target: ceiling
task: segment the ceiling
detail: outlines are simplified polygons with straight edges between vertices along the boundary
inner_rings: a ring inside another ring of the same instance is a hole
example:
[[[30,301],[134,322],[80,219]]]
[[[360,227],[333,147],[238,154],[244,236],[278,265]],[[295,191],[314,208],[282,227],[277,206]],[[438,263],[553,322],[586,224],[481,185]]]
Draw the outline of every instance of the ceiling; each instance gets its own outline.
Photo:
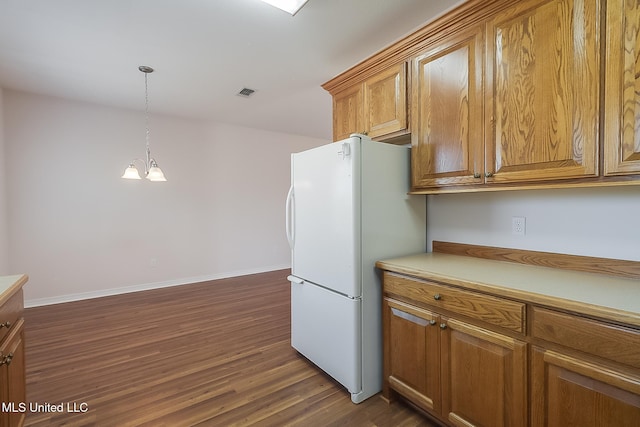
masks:
[[[234,124],[331,140],[331,98],[320,85],[461,2],[457,0],[310,0],[294,17],[258,0],[0,0],[0,87],[136,110],[144,110],[144,75],[137,69],[140,64],[156,69],[148,78],[150,112]],[[257,91],[248,99],[236,95],[244,86]]]

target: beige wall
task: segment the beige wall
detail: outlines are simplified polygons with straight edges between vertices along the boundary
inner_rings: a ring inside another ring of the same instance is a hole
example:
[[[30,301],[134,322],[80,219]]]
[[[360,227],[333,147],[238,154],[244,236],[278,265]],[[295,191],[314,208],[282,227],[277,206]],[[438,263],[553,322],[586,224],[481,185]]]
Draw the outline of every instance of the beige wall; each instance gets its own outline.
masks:
[[[290,254],[284,231],[284,203],[290,180],[290,153],[323,144],[327,141],[215,123],[152,115],[150,119],[152,153],[169,179],[164,183],[124,180],[119,177],[131,159],[144,156],[145,134],[143,113],[70,101],[6,90],[4,94],[5,149],[7,161],[10,261],[10,271],[28,273],[31,279],[25,289],[27,305],[41,304],[151,287],[177,284],[290,267]]]
[[[7,275],[12,273],[9,268],[9,264],[8,251],[9,247],[8,236],[8,227],[6,191],[6,178],[5,150],[4,135],[3,104],[3,92],[0,87],[0,275]]]
[[[640,186],[624,187],[538,190],[428,196],[427,233],[429,241],[436,240],[533,250],[640,261],[640,229],[638,222],[640,211]],[[513,216],[526,217],[526,232],[524,236],[512,235],[511,220]]]

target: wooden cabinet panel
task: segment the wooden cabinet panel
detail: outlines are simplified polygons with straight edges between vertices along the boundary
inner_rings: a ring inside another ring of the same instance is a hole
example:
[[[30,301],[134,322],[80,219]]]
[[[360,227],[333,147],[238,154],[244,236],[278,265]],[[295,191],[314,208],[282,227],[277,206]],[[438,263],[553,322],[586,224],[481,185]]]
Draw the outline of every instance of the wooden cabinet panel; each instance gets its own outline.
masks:
[[[527,372],[526,343],[518,340],[453,319],[443,318],[442,353],[442,388],[443,414],[453,425],[464,426],[525,426],[527,417]]]
[[[461,315],[470,317],[487,322],[491,324],[519,332],[524,332],[525,304],[496,297],[436,284],[431,282],[399,276],[392,273],[384,272],[384,291],[396,295],[400,295],[418,303],[424,303],[442,309],[453,311]]]
[[[366,134],[372,138],[376,138],[389,135],[393,136],[407,130],[407,64],[403,62],[378,73],[364,81],[355,84],[333,95],[333,124],[334,142],[347,138],[354,133]]]
[[[531,410],[531,427],[564,427],[569,426],[592,427],[600,426],[637,427],[640,419],[640,376],[615,370],[607,367],[586,362],[554,351],[535,348],[532,354],[532,393],[534,397]]]
[[[605,114],[604,126],[605,144],[604,171],[605,175],[618,175],[640,173],[640,1],[610,0],[607,4],[607,32],[605,82]]]
[[[17,323],[18,319],[23,316],[23,292],[21,288],[11,296],[0,308],[0,341],[6,335],[7,335],[11,327]]]
[[[483,172],[482,95],[482,34],[479,29],[462,37],[458,37],[438,47],[419,56],[413,60],[412,109],[412,189],[444,185],[454,185],[478,183]]]
[[[520,2],[500,13],[487,25],[487,104],[486,171],[491,175],[486,182],[505,182],[532,181],[597,176],[600,55],[599,32],[600,0],[531,0]]]
[[[364,121],[367,134],[372,138],[407,129],[407,120],[406,101],[407,97],[406,80],[406,66],[404,62],[396,66],[384,71],[365,81],[364,86]]]
[[[361,85],[357,85],[334,95],[333,100],[333,125],[334,141],[338,141],[347,138],[353,133],[360,133],[364,132],[363,115],[362,111],[363,105],[363,93]]]
[[[13,404],[12,411],[9,411],[0,413],[0,425],[5,426],[22,426],[25,418],[25,412],[20,412],[20,405],[26,403],[26,384],[25,371],[26,373],[24,342],[24,319],[21,318],[11,329],[8,335],[0,347],[0,394],[1,402],[6,402]]]
[[[640,332],[629,328],[558,312],[533,306],[532,311],[531,336],[601,357],[640,369]]]
[[[383,319],[386,344],[384,362],[385,395],[389,397],[389,386],[405,397],[425,409],[440,413],[440,342],[438,324],[438,316],[430,312],[385,297],[383,304]]]

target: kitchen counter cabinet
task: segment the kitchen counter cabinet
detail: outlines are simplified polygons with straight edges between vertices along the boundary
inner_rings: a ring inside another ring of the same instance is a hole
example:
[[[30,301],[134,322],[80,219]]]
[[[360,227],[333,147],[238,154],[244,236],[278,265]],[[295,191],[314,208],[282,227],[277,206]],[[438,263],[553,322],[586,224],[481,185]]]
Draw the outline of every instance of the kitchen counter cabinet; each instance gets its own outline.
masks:
[[[25,418],[25,413],[19,411],[19,404],[26,403],[26,373],[24,335],[24,320],[23,316],[24,306],[22,286],[26,283],[28,279],[26,275],[0,276],[0,396],[2,404],[13,404],[14,411],[0,411],[0,425],[10,427],[23,426]]]
[[[384,302],[383,307],[384,377],[383,395],[391,401],[397,392],[443,422],[467,426],[474,425],[497,426],[526,424],[527,368],[527,343],[506,333],[502,329],[521,330],[523,323],[523,309],[525,305],[477,293],[460,294],[459,290],[427,281],[406,277],[385,271],[383,277]],[[480,321],[468,320],[473,317]]]
[[[485,247],[434,242],[434,252],[381,261],[376,264],[383,272],[383,317],[384,379],[383,396],[390,400],[400,395],[446,425],[483,426],[597,426],[604,425],[635,426],[640,418],[640,263]],[[582,261],[587,272],[564,269],[579,268]],[[552,268],[554,258],[563,268]]]

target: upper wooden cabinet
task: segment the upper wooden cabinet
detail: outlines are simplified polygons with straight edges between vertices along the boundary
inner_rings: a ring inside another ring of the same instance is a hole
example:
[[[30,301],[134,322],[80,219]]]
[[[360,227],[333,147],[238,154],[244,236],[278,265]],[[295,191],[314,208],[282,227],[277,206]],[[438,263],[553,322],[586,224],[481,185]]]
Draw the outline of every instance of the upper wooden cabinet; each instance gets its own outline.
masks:
[[[597,175],[600,62],[599,37],[600,0],[530,0],[521,2],[496,15],[487,25],[487,113],[486,166],[488,182],[536,181],[591,176]]]
[[[454,37],[440,45],[416,57],[412,62],[412,114],[411,118],[412,138],[412,188],[417,188],[451,184],[459,185],[479,183],[484,170],[482,119],[482,33],[480,29],[465,35]]]
[[[406,63],[399,64],[375,75],[364,82],[364,122],[367,134],[373,138],[403,131],[407,129],[407,106]]]
[[[607,14],[606,25],[607,29],[605,83],[605,97],[604,123],[605,147],[604,170],[605,175],[640,174],[640,3],[636,1],[610,0],[607,3]]]
[[[346,138],[353,133],[363,133],[373,138],[383,138],[387,136],[397,136],[407,131],[407,64],[403,62],[373,75],[363,82],[356,83],[333,93],[333,126],[334,142]]]
[[[365,129],[363,123],[363,91],[361,85],[356,85],[340,92],[334,95],[333,100],[333,125],[334,141],[338,141],[347,138],[353,133],[363,133]]]

